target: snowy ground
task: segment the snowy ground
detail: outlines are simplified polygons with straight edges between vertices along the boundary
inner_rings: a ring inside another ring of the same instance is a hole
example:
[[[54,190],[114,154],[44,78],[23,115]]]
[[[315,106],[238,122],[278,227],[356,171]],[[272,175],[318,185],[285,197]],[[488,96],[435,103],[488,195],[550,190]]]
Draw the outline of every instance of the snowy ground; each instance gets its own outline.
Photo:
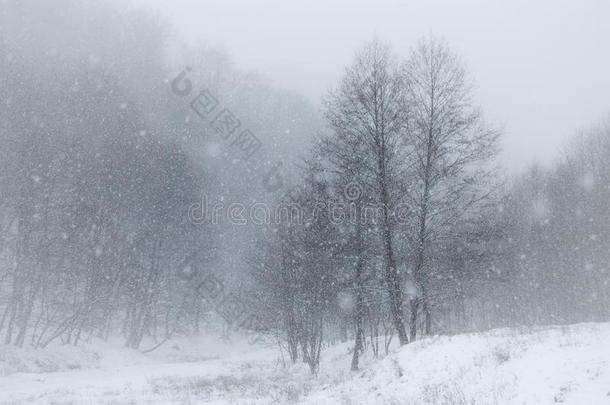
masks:
[[[354,374],[348,371],[350,360],[349,343],[326,348],[319,377],[311,377],[304,365],[285,366],[274,346],[249,346],[246,341],[234,340],[230,345],[211,338],[170,341],[156,352],[144,355],[110,345],[86,345],[81,348],[53,347],[45,351],[22,350],[0,346],[0,403],[115,404],[133,403],[158,404],[282,404],[286,403],[335,404],[610,404],[610,324],[581,324],[572,326],[529,329],[501,329],[484,333],[428,338],[400,349],[394,348],[388,356],[378,361],[365,355],[363,370]]]
[[[426,339],[403,348],[355,376],[352,380],[324,392],[315,393],[309,397],[307,403],[314,404],[552,404],[598,405],[610,404],[610,324],[580,324],[571,326],[539,328],[529,330],[501,329],[479,334],[467,334],[450,337],[437,337]]]

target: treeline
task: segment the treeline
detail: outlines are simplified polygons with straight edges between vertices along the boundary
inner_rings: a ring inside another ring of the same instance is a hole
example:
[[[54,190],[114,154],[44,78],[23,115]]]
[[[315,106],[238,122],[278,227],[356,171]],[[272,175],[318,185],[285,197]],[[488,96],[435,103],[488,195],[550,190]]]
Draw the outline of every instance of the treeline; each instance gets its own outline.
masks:
[[[205,196],[238,199],[265,193],[260,181],[270,163],[269,148],[285,149],[288,128],[299,138],[310,113],[309,107],[296,96],[275,92],[263,79],[234,70],[224,52],[204,47],[188,48],[172,40],[168,27],[146,13],[90,2],[64,0],[56,2],[3,2],[0,18],[0,271],[0,339],[5,344],[45,347],[54,340],[72,345],[94,337],[122,336],[127,347],[140,348],[145,337],[151,341],[142,348],[147,349],[175,335],[196,333],[208,323],[214,308],[197,293],[198,279],[181,276],[185,260],[198,269],[229,279],[224,242],[232,236],[231,231],[210,223],[193,223],[188,210]],[[265,146],[248,162],[244,162],[188,105],[203,88],[212,93],[258,135]],[[174,78],[189,62],[193,97],[186,100],[170,90]]]
[[[515,180],[506,180],[493,165],[499,134],[485,124],[471,94],[472,85],[461,60],[443,41],[430,37],[424,39],[401,61],[388,46],[376,40],[363,47],[323,105],[328,129],[304,159],[301,181],[281,202],[302,209],[302,218],[287,216],[270,232],[253,269],[264,297],[264,307],[270,324],[292,361],[303,360],[316,373],[325,341],[354,339],[352,369],[357,369],[360,354],[369,347],[375,355],[396,336],[401,346],[425,335],[487,329],[493,327],[608,319],[609,278],[607,267],[609,221],[607,200],[610,183],[608,156],[610,133],[607,128],[589,135],[551,170],[534,169]]]
[[[55,339],[72,344],[94,335],[105,339],[119,327],[129,347],[138,348],[146,333],[161,339],[197,320],[189,305],[196,301],[194,295],[173,293],[179,287],[171,272],[187,252],[212,244],[211,230],[192,226],[184,214],[189,201],[195,201],[213,182],[204,168],[193,163],[182,144],[163,133],[188,134],[192,129],[184,125],[182,114],[167,101],[160,29],[154,21],[124,22],[120,26],[128,34],[122,41],[111,31],[103,36],[115,46],[106,48],[91,38],[102,30],[103,19],[120,23],[110,9],[99,7],[100,17],[85,27],[79,27],[77,20],[90,14],[69,2],[45,5],[9,2],[1,23],[4,42],[0,50],[3,67],[0,88],[3,104],[1,112],[1,206],[0,331],[4,344],[45,346]],[[83,44],[66,29],[59,29],[61,21],[75,29]],[[57,41],[50,45],[44,35],[55,35]],[[41,25],[26,21],[38,18]],[[158,116],[147,116],[152,108]],[[53,24],[41,22],[47,16]],[[146,50],[132,54],[140,46]]]
[[[610,207],[608,203],[610,196],[610,120],[605,120],[599,125],[578,135],[568,144],[567,149],[553,167],[545,169],[535,165],[514,182],[501,206],[502,210],[499,217],[507,235],[504,239],[502,249],[506,261],[496,260],[496,268],[509,276],[508,288],[498,294],[504,296],[504,301],[495,312],[502,319],[508,316],[511,324],[571,323],[587,321],[607,321],[610,315]],[[507,310],[512,306],[518,310],[514,311]]]

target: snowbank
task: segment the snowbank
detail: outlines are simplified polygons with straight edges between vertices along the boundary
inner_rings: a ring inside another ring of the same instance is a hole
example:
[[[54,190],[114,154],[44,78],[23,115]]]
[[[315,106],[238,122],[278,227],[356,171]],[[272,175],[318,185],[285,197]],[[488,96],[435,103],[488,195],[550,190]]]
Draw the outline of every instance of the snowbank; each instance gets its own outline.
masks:
[[[553,404],[559,403],[581,405],[610,404],[610,324],[578,324],[578,325],[525,329],[503,329],[486,332],[425,339],[403,347],[339,386],[312,394],[304,403],[315,404]]]

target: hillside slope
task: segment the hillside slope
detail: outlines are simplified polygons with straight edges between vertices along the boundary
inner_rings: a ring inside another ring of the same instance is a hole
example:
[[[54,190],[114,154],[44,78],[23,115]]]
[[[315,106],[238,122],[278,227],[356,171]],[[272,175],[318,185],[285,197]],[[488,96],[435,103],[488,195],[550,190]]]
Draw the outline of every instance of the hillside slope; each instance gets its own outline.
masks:
[[[424,339],[397,350],[389,356],[359,373],[350,380],[310,395],[304,403],[313,404],[563,404],[581,405],[610,404],[610,324],[590,324],[524,329],[500,329],[487,332]]]

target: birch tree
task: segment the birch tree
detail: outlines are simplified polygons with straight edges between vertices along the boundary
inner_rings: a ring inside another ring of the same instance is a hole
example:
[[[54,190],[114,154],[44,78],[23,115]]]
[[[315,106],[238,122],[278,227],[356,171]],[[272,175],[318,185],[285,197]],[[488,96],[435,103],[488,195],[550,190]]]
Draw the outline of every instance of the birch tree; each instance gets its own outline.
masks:
[[[473,104],[471,90],[464,67],[458,56],[442,41],[429,37],[420,41],[402,67],[402,72],[406,89],[409,114],[409,125],[405,133],[412,155],[410,168],[408,193],[414,212],[414,225],[408,241],[414,250],[413,277],[418,293],[411,301],[410,336],[412,341],[416,336],[417,314],[421,308],[425,321],[425,333],[430,333],[431,327],[430,277],[432,270],[429,266],[428,256],[431,245],[450,235],[451,230],[457,222],[476,212],[491,196],[490,182],[494,172],[487,163],[496,153],[497,132],[487,128],[483,122],[479,109]]]
[[[393,323],[402,345],[408,343],[404,325],[403,300],[394,244],[394,221],[391,213],[397,202],[398,183],[400,178],[403,151],[401,137],[406,121],[402,80],[396,69],[394,58],[388,46],[374,40],[363,48],[357,55],[353,63],[347,70],[337,90],[331,93],[325,103],[325,115],[337,143],[345,145],[344,155],[355,153],[349,148],[357,148],[356,156],[362,169],[357,173],[351,172],[352,164],[349,160],[344,160],[343,174],[347,179],[367,189],[373,197],[379,208],[379,237],[381,241],[384,263],[384,276],[389,298]]]

